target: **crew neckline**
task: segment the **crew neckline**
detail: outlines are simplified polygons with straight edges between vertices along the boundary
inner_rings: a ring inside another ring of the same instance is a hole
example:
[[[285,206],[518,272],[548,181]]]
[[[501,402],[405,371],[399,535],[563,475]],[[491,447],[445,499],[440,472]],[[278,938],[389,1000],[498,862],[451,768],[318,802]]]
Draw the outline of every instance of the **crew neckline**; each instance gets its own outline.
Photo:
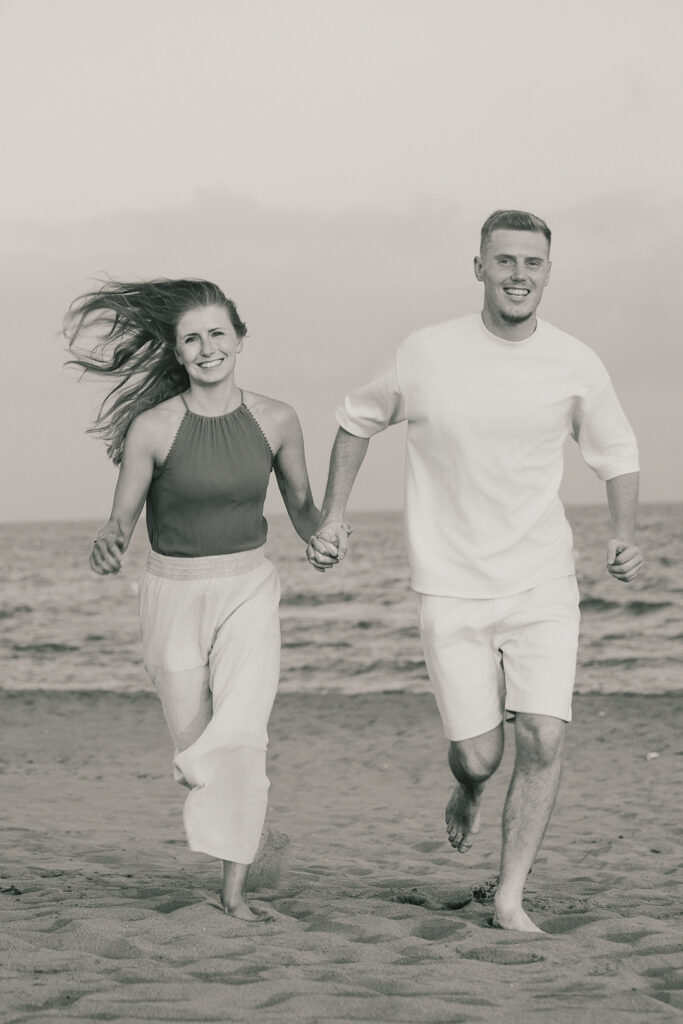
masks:
[[[495,334],[486,327],[481,313],[478,313],[478,319],[485,336],[497,343],[508,348],[520,348],[525,347],[539,338],[543,330],[544,325],[544,321],[537,317],[535,330],[527,338],[516,340],[505,339]]]

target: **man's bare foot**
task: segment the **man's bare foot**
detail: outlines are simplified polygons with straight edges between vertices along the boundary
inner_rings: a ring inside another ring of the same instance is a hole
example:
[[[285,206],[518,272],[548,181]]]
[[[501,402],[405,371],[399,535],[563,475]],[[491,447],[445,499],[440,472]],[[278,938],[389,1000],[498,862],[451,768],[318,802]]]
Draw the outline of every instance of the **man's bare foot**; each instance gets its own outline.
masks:
[[[496,907],[492,922],[493,927],[501,929],[544,934],[542,930],[533,923],[521,906],[503,907],[496,897],[495,907]]]
[[[462,853],[468,852],[472,845],[470,837],[478,833],[480,828],[480,804],[483,791],[483,785],[473,788],[465,788],[461,783],[456,783],[446,808],[445,817],[449,840],[454,849]]]
[[[275,916],[272,912],[265,908],[255,906],[251,908],[244,899],[232,904],[228,904],[222,900],[221,903],[223,910],[226,915],[233,916],[240,920],[250,923],[263,923],[274,920]]]

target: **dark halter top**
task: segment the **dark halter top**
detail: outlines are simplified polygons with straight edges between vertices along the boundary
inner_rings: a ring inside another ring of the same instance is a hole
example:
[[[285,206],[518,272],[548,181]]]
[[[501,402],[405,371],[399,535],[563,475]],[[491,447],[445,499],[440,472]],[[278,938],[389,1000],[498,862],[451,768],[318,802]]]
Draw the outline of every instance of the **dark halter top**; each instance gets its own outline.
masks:
[[[146,519],[149,538],[153,551],[172,557],[196,557],[227,554],[249,550],[265,544],[268,524],[263,516],[263,507],[273,461],[271,449],[261,428],[244,402],[232,412],[216,417],[208,417],[190,412],[182,395],[186,410],[163,466],[154,477],[146,498]]]

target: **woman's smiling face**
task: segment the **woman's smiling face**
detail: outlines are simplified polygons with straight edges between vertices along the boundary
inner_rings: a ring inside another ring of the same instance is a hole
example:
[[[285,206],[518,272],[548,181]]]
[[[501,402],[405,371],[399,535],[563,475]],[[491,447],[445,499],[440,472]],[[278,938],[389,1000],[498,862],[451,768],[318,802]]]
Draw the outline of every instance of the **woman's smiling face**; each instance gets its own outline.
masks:
[[[243,341],[237,338],[227,310],[221,306],[207,306],[190,309],[181,316],[176,327],[175,353],[179,363],[184,366],[191,380],[201,383],[216,383],[231,375],[234,371],[237,356],[242,349]]]

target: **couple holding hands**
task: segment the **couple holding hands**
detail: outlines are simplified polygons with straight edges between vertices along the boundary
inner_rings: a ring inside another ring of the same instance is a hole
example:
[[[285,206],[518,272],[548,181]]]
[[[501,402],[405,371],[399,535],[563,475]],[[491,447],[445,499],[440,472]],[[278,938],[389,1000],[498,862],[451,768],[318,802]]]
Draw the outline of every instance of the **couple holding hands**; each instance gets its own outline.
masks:
[[[116,381],[93,429],[106,440],[109,455],[120,467],[111,515],[94,542],[89,564],[99,574],[116,573],[144,505],[151,549],[138,592],[145,667],[160,697],[175,748],[174,777],[189,788],[183,815],[190,848],[221,860],[224,911],[248,922],[268,919],[269,912],[246,902],[247,873],[258,847],[267,807],[267,726],[279,679],[279,575],[264,553],[267,529],[263,508],[270,472],[274,472],[290,519],[317,571],[332,569],[345,557],[348,541],[346,504],[372,435],[407,420],[406,517],[408,548],[425,660],[449,744],[448,761],[456,783],[445,812],[448,840],[461,853],[468,851],[478,830],[482,791],[502,759],[504,717],[514,721],[516,759],[503,814],[502,853],[493,924],[504,929],[539,931],[522,907],[523,888],[547,826],[558,789],[564,733],[571,713],[579,624],[579,598],[572,553],[572,537],[559,496],[564,441],[572,435],[586,464],[605,482],[612,526],[606,546],[607,571],[619,582],[631,582],[641,571],[642,559],[634,540],[639,470],[635,438],[600,359],[587,346],[535,316],[550,273],[550,231],[540,217],[509,209],[492,213],[483,226],[473,272],[484,287],[483,311],[413,332],[369,383],[350,393],[336,412],[339,424],[321,513],[312,499],[299,420],[291,406],[237,386],[234,369],[247,331],[233,302],[210,281],[174,280],[108,284],[74,302],[67,331],[74,364]]]

